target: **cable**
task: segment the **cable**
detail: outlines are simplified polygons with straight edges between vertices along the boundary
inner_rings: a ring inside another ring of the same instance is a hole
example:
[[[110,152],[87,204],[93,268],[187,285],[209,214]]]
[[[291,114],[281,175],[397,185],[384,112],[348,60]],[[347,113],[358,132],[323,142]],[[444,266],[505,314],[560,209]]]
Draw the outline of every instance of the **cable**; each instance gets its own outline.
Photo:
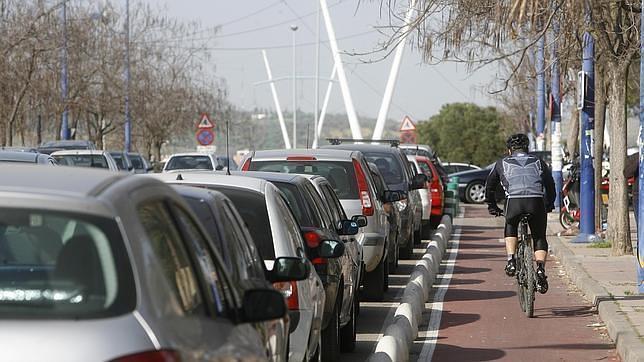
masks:
[[[238,18],[229,21],[218,25],[220,26],[218,27],[223,27],[232,24],[245,20],[249,18],[267,10],[285,1],[286,0],[278,0],[266,6],[253,12]]]

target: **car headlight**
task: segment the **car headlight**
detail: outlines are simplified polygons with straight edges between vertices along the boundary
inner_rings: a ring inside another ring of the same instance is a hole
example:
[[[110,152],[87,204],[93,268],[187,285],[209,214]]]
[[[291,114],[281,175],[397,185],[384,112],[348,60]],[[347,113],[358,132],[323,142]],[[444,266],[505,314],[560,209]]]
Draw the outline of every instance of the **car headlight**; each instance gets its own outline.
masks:
[[[406,199],[395,202],[397,203],[396,204],[396,205],[399,211],[401,211],[401,212],[405,210],[408,204],[408,200]]]

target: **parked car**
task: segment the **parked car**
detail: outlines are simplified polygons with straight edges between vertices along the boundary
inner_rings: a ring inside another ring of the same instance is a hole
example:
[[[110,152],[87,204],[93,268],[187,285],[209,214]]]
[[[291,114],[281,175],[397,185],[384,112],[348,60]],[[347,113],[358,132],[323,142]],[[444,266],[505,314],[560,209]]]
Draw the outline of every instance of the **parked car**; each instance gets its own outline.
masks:
[[[292,270],[301,271],[300,278],[287,280],[276,279],[272,273],[267,271],[264,263],[241,216],[230,200],[220,192],[201,188],[175,185],[174,188],[187,202],[200,220],[212,242],[211,247],[219,250],[226,268],[230,273],[232,284],[242,296],[246,291],[258,288],[271,288],[273,282],[282,283],[306,279],[310,273],[310,264],[305,258],[280,258],[274,263],[273,270]],[[271,361],[286,361],[288,357],[288,318],[255,323],[254,327],[262,338],[263,345]]]
[[[353,150],[362,152],[367,160],[376,164],[390,189],[407,193],[407,198],[396,203],[401,213],[402,233],[403,237],[399,239],[399,256],[405,260],[411,258],[414,245],[421,241],[422,227],[422,208],[420,196],[417,190],[423,187],[426,181],[426,176],[422,175],[414,176],[405,156],[399,147],[382,145],[341,143],[322,147],[324,148]]]
[[[129,159],[132,164],[134,173],[141,174],[147,173],[153,170],[153,168],[150,163],[145,157],[138,153],[126,153]]]
[[[459,196],[463,202],[481,204],[485,201],[485,185],[487,177],[494,166],[494,163],[482,169],[478,170],[464,171],[450,175],[458,177],[458,186]],[[501,186],[499,185],[496,195],[503,198],[504,192]]]
[[[294,149],[290,150],[281,150],[259,151],[248,154],[241,162],[243,171],[277,172],[319,175],[325,177],[331,184],[346,212],[350,215],[363,215],[367,217],[367,226],[362,228],[356,237],[361,251],[361,259],[364,263],[365,271],[363,281],[363,296],[368,299],[375,300],[382,300],[388,280],[387,250],[389,230],[389,224],[381,203],[376,202],[376,189],[368,169],[367,160],[360,152],[343,150],[313,149]]]
[[[43,361],[54,359],[64,361],[199,360],[205,356],[215,360],[265,360],[260,337],[250,324],[285,316],[286,308],[282,294],[272,289],[254,289],[238,296],[216,250],[210,248],[206,234],[183,199],[167,185],[153,179],[97,170],[59,167],[44,168],[8,165],[0,175],[0,243],[4,261],[0,270],[0,307],[2,350],[3,359],[13,361],[24,360],[27,352],[30,360]]]
[[[210,153],[178,153],[170,156],[165,164],[163,168],[163,172],[173,172],[189,170],[211,171],[220,170],[225,170],[228,165],[228,158],[225,156],[220,156]],[[237,170],[237,166],[232,158],[230,158],[230,171]]]
[[[272,269],[275,260],[280,257],[306,258],[305,249],[305,242],[298,223],[285,197],[277,187],[270,182],[255,178],[220,174],[209,172],[192,172],[150,174],[145,176],[157,178],[164,181],[199,187],[219,191],[229,198],[240,213],[267,268]],[[290,320],[289,331],[289,361],[303,361],[316,360],[322,352],[321,347],[321,329],[325,298],[325,293],[322,281],[313,269],[308,278],[302,281],[278,283],[273,285],[286,297]],[[333,251],[331,247],[324,251]],[[314,269],[311,263],[309,268]]]
[[[331,221],[327,211],[322,208],[326,205],[312,183],[303,176],[291,174],[266,172],[242,172],[237,174],[266,180],[274,184],[286,197],[302,230],[302,233],[307,245],[306,251],[323,283],[325,290],[325,308],[322,326],[322,347],[326,354],[323,353],[323,360],[332,361],[338,359],[342,342],[348,345],[355,345],[355,330],[346,333],[352,340],[340,341],[342,328],[348,325],[351,327],[356,325],[348,322],[355,318],[355,298],[351,287],[345,295],[345,285],[352,281],[355,275],[346,275],[345,272],[354,273],[351,256],[346,255],[336,258],[320,258],[317,253],[319,240],[329,240],[341,243],[346,252],[341,236],[353,236],[359,232],[357,221],[345,219],[340,220],[337,224]],[[359,215],[362,220],[366,225],[366,217]]]
[[[119,170],[129,172],[129,171],[133,171],[134,167],[130,159],[127,154],[127,153],[119,151],[110,151],[109,153],[112,157],[116,163]]]
[[[0,151],[0,163],[24,163],[29,164],[50,165],[54,166],[57,165],[56,160],[49,155],[36,152],[16,151],[6,151],[2,150],[4,151]]]
[[[480,167],[469,163],[449,162],[443,162],[442,164],[445,170],[448,174],[452,174],[458,172],[466,171],[482,169]]]
[[[57,140],[55,141],[51,141],[45,142],[37,148],[38,152],[48,154],[50,154],[56,151],[69,150],[95,150],[96,148],[93,142],[86,140]]]
[[[57,151],[52,153],[51,155],[59,165],[63,166],[82,167],[86,167],[106,169],[112,171],[119,171],[118,165],[109,153],[109,152],[97,150],[66,150],[64,151]]]
[[[432,198],[430,180],[429,176],[424,172],[419,163],[416,157],[419,156],[410,155],[406,155],[407,159],[410,165],[412,165],[415,174],[424,174],[427,178],[427,182],[425,182],[424,187],[419,189],[418,190],[421,200],[422,210],[422,214],[421,221],[423,226],[423,230],[429,235],[428,231],[430,231],[431,227],[430,223],[432,211]],[[424,233],[421,237],[425,237]]]
[[[431,205],[430,225],[426,225],[425,224],[423,230],[425,230],[425,225],[427,229],[436,228],[439,224],[443,214],[445,185],[441,177],[436,164],[426,157],[418,155],[415,156],[419,166],[424,174],[429,178],[430,190],[432,200]]]
[[[399,146],[404,153],[408,155],[412,155],[423,156],[429,159],[433,163],[441,178],[444,186],[449,182],[449,178],[448,173],[443,166],[442,162],[436,153],[432,150],[430,146],[426,145],[414,144],[400,144]]]

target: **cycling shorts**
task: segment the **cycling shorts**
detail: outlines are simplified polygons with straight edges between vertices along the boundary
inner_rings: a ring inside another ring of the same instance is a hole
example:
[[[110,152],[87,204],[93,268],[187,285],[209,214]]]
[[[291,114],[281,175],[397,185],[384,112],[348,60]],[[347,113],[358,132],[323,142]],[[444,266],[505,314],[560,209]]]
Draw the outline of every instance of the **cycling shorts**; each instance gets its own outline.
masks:
[[[533,247],[535,251],[540,250],[548,251],[548,246],[546,238],[547,215],[543,198],[539,197],[532,197],[528,198],[511,198],[506,200],[505,215],[506,220],[505,229],[505,237],[518,237],[518,226],[521,219],[521,215],[530,214],[529,223],[530,232],[534,243]]]

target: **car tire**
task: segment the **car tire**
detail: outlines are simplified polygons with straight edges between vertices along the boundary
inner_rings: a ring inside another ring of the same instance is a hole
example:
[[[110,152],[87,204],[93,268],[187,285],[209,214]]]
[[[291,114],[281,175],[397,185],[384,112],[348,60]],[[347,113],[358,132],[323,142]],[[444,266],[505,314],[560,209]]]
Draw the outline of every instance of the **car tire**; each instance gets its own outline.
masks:
[[[421,225],[417,231],[414,231],[414,245],[417,246],[422,244],[423,236],[423,228],[422,223],[421,221]]]
[[[322,349],[321,332],[320,335],[318,337],[318,341],[316,349],[314,353],[309,359],[310,362],[321,362],[322,360]]]
[[[432,229],[431,221],[429,220],[425,220],[422,224],[422,237],[424,240],[428,240],[431,239]]]
[[[478,180],[472,182],[468,184],[465,190],[465,198],[467,203],[480,204],[484,203],[485,197],[485,186],[483,182]]]
[[[358,298],[354,298],[351,308],[350,313],[350,318],[348,322],[345,326],[341,328],[340,333],[340,348],[341,352],[351,352],[355,350],[356,342],[356,304],[359,303],[357,299]]]
[[[395,247],[392,253],[393,255],[392,257],[388,252],[388,258],[387,256],[388,261],[388,265],[387,272],[388,274],[395,271],[396,271],[397,267],[398,269],[399,259],[397,247]]]
[[[404,246],[400,246],[399,249],[399,254],[401,259],[411,259],[413,255],[413,249],[415,242],[415,232],[412,232],[408,241],[406,245]]]
[[[326,328],[322,332],[321,344],[322,350],[321,360],[324,362],[335,362],[339,359],[340,353],[340,310],[339,303],[336,301],[333,311],[332,318]]]
[[[385,263],[387,263],[387,259],[383,259],[373,271],[365,273],[364,283],[363,294],[365,300],[374,301],[380,301],[384,298],[385,278]]]

